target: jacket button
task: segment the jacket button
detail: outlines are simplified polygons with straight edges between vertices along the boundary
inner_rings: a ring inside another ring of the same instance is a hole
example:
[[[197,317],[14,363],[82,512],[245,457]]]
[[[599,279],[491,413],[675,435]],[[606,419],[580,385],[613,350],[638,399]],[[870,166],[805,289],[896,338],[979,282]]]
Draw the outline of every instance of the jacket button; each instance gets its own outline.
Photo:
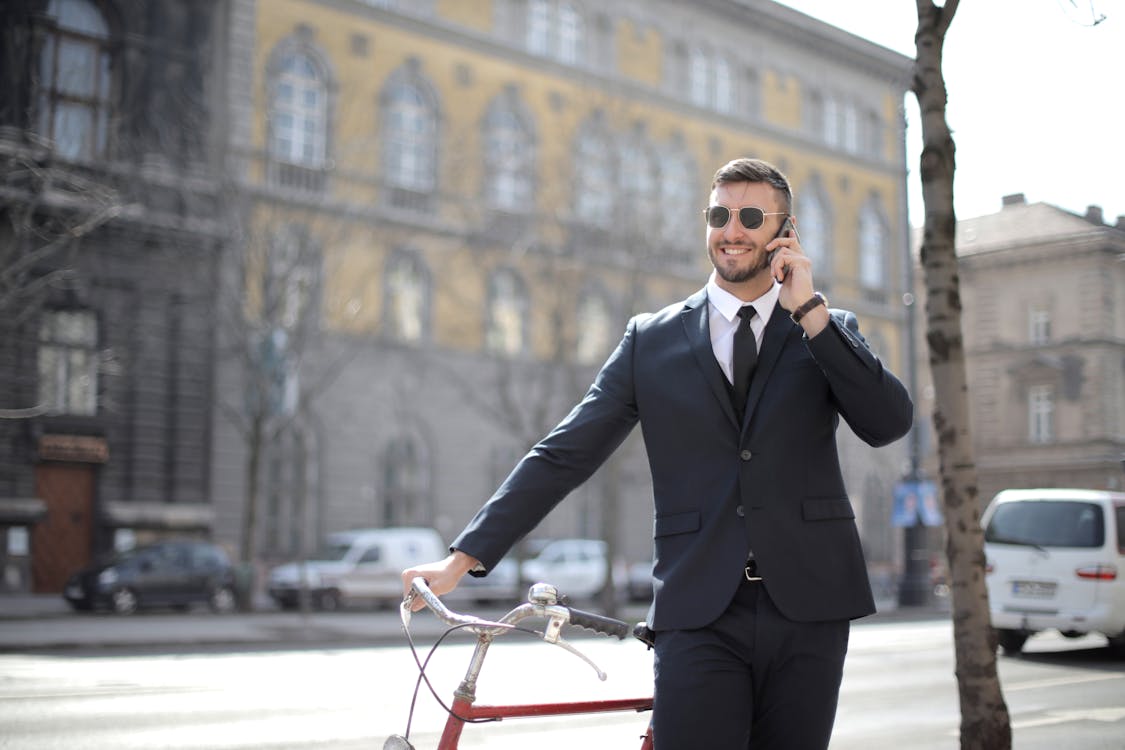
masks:
[[[743,450],[740,454],[740,458],[744,461],[748,461],[752,458],[752,454],[750,450]]]
[[[736,509],[737,516],[741,518],[745,517],[745,511],[743,506],[739,505]]]

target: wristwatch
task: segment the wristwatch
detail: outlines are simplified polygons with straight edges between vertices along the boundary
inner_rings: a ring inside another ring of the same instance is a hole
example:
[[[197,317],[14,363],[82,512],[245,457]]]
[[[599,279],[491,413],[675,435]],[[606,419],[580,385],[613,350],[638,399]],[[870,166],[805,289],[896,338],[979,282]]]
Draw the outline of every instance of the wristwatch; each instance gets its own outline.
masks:
[[[791,312],[790,317],[794,323],[799,323],[804,316],[812,310],[821,305],[827,306],[827,300],[824,295],[819,292],[814,292],[813,296],[807,301]]]

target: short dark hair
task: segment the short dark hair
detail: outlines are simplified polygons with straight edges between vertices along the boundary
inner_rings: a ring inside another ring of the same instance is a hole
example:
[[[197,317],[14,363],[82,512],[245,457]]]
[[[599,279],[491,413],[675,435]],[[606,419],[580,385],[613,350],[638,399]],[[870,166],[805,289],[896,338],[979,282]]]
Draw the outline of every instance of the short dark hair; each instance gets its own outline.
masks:
[[[720,184],[739,182],[767,183],[782,193],[786,212],[792,212],[792,191],[787,178],[777,167],[763,160],[750,158],[740,158],[732,160],[718,169],[715,173],[711,189],[713,190]]]

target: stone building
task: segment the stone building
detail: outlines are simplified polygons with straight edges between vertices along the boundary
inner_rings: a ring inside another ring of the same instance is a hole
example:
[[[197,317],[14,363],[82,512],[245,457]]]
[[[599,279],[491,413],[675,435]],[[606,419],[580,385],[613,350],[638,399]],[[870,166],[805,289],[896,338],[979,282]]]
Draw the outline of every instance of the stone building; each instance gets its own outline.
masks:
[[[1093,206],[1082,216],[1045,203],[1028,203],[1022,193],[1005,197],[999,212],[957,222],[957,243],[963,304],[963,327],[971,404],[972,432],[982,505],[1004,488],[1065,487],[1120,490],[1125,484],[1122,461],[1125,456],[1125,262],[1125,216],[1107,225],[1100,208]],[[928,425],[933,411],[931,381],[924,346],[921,351],[919,418]],[[929,476],[936,476],[937,462],[931,438],[927,461]]]
[[[293,556],[327,531],[358,526],[424,524],[450,538],[496,487],[521,454],[580,397],[634,313],[664,307],[700,287],[708,274],[701,214],[715,168],[736,156],[760,156],[783,166],[795,185],[797,226],[832,305],[856,310],[875,349],[901,374],[907,361],[904,309],[907,247],[903,105],[910,60],[770,1],[728,0],[698,2],[546,0],[231,0],[228,33],[227,163],[242,206],[244,257],[228,256],[228,272],[255,300],[221,325],[212,474],[217,536],[267,562]],[[536,536],[605,536],[622,560],[644,560],[651,554],[651,487],[638,437],[551,515]],[[897,555],[889,519],[892,488],[906,466],[904,443],[873,453],[841,426],[842,449],[866,544],[875,564],[890,564]],[[246,400],[248,382],[269,397]]]
[[[165,0],[141,3],[123,0],[13,0],[0,5],[0,403],[0,589],[60,592],[67,576],[97,553],[120,543],[163,534],[211,534],[210,465],[211,409],[214,365],[211,314],[219,245],[216,182],[208,177],[211,155],[208,91],[214,3]]]

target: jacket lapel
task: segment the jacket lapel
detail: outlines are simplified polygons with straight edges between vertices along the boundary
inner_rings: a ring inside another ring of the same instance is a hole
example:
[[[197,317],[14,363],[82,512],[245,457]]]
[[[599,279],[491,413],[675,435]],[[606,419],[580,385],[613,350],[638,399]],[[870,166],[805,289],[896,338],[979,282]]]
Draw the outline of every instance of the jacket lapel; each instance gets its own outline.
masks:
[[[763,343],[759,352],[756,368],[753,375],[747,400],[743,429],[748,425],[770,374],[789,337],[799,332],[800,328],[793,323],[785,309],[778,303],[771,314],[764,333]]]
[[[727,388],[725,377],[715,357],[710,338],[706,290],[702,289],[687,299],[681,314],[681,319],[691,349],[696,359],[705,380],[733,426],[738,427],[738,421]]]

